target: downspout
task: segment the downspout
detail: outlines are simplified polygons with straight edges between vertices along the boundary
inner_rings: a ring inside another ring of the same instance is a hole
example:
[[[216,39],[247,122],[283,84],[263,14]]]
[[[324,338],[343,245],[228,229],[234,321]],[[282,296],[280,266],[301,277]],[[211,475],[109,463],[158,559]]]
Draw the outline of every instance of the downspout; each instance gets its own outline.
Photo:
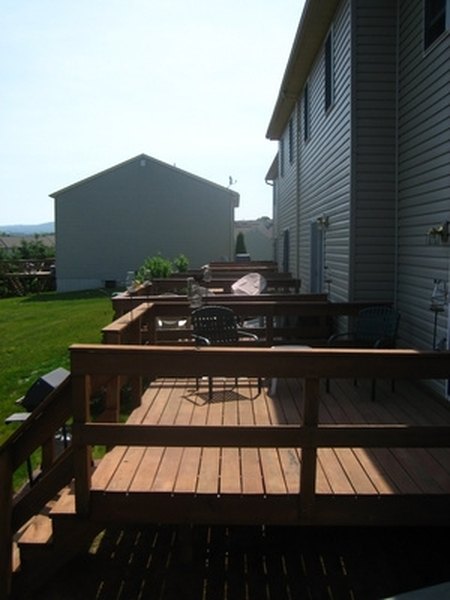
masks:
[[[276,254],[276,241],[278,236],[277,231],[276,215],[275,214],[276,210],[275,187],[275,183],[272,179],[272,181],[266,177],[265,182],[268,186],[272,188],[272,219],[273,227],[272,250],[272,254],[273,258],[278,266],[278,257]]]
[[[356,32],[357,24],[357,15],[356,17],[357,4],[354,0],[350,0],[349,4],[350,8],[350,58],[351,62],[350,67],[350,130],[350,187],[349,210],[349,265],[348,278],[347,301],[354,301],[355,289],[354,279],[355,275],[355,252],[356,242],[355,238],[356,232],[356,221],[355,208],[357,207],[356,196],[357,189],[356,182],[356,160],[357,156],[355,139],[356,135],[356,102],[357,94],[355,88],[357,84],[356,72],[357,56]]]
[[[396,67],[395,71],[396,75],[395,96],[395,141],[394,188],[394,225],[395,229],[394,234],[394,288],[393,299],[394,307],[397,307],[398,297],[398,287],[399,239],[399,91],[400,87],[399,82],[400,43],[399,36],[400,38],[400,0],[397,0],[396,45]]]
[[[301,254],[300,249],[301,233],[300,235],[301,217],[301,197],[300,193],[301,177],[300,178],[301,160],[300,126],[301,118],[301,103],[299,99],[296,100],[296,133],[295,137],[296,143],[296,175],[295,186],[296,208],[296,277],[300,282],[300,290],[301,288],[301,282],[300,259]]]

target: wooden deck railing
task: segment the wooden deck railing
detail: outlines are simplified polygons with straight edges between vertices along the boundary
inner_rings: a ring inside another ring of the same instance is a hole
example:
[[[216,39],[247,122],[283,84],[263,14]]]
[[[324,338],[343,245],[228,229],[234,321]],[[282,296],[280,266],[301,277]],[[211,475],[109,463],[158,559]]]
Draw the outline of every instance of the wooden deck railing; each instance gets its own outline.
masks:
[[[73,446],[68,446],[58,454],[55,449],[55,434],[62,427],[72,415],[72,390],[70,377],[50,394],[6,441],[0,448],[0,598],[6,598],[9,591],[11,572],[11,560],[12,536],[51,499],[73,478]],[[42,463],[40,472],[34,474],[33,484],[23,488],[19,494],[14,494],[13,483],[13,475],[38,448],[42,448]]]
[[[262,344],[270,346],[281,340],[313,345],[323,344],[332,333],[333,319],[344,316],[355,316],[362,308],[375,304],[362,302],[348,303],[326,302],[326,296],[320,295],[306,295],[289,299],[285,296],[280,299],[267,299],[263,296],[252,297],[247,299],[239,296],[230,296],[212,297],[205,299],[205,304],[216,303],[229,307],[242,319],[260,318],[262,325],[251,329],[259,336]],[[152,297],[139,304],[139,300],[134,298],[114,299],[116,312],[121,316],[103,329],[103,342],[108,343],[174,343],[178,340],[190,340],[191,334],[188,321],[184,327],[157,327],[157,321],[167,319],[175,320],[188,319],[192,311],[186,297],[172,298]],[[131,309],[126,313],[121,313],[126,307]]]
[[[311,294],[266,294],[246,297],[232,294],[222,294],[214,296],[205,296],[202,303],[209,304],[211,303],[231,306],[237,303],[245,302],[256,305],[267,302],[279,302],[283,303],[300,302],[327,302],[327,294]],[[135,308],[144,302],[150,303],[163,302],[178,303],[183,306],[187,301],[187,295],[181,295],[165,296],[150,294],[132,294],[125,293],[114,296],[112,299],[113,310],[116,319]]]
[[[434,379],[450,377],[450,352],[422,352],[410,350],[304,349],[289,349],[274,351],[269,348],[237,348],[88,345],[71,346],[72,375],[74,384],[74,424],[76,509],[82,515],[89,515],[91,475],[91,445],[100,444],[112,445],[173,446],[300,447],[302,451],[300,482],[299,510],[306,515],[314,510],[318,448],[324,447],[356,447],[363,448],[386,447],[450,447],[450,426],[362,425],[318,425],[320,379],[337,378],[375,378]],[[131,425],[90,423],[90,382],[93,377],[113,373],[128,377],[146,376],[153,377],[194,377],[204,375],[232,377],[244,376],[265,377],[303,377],[305,384],[305,409],[304,422],[299,426],[187,426]]]
[[[364,425],[318,425],[320,378],[372,378],[441,379],[450,377],[450,352],[424,352],[409,350],[293,349],[273,350],[269,348],[208,348],[107,344],[102,345],[75,345],[71,347],[71,377],[62,391],[55,397],[49,396],[27,422],[22,425],[0,449],[0,597],[7,597],[12,565],[11,542],[13,533],[74,475],[75,479],[76,507],[80,515],[89,515],[91,471],[92,467],[91,445],[100,444],[110,445],[175,446],[300,447],[302,451],[300,481],[299,510],[306,515],[314,511],[316,496],[317,449],[324,447],[358,447],[363,448],[386,447],[450,447],[450,426]],[[214,376],[295,377],[303,378],[305,383],[305,413],[302,425],[197,427],[193,426],[122,425],[116,422],[119,414],[120,386],[124,379],[139,380],[143,377],[192,377],[206,375]],[[56,430],[73,414],[73,445],[53,461],[36,485],[19,500],[13,502],[13,473],[34,450],[48,443]],[[108,402],[109,422],[91,422],[91,398],[100,381],[109,387]]]
[[[180,277],[156,278],[151,281],[152,294],[160,294],[169,292],[180,293],[185,293],[187,286],[187,277]],[[267,290],[279,292],[299,293],[301,285],[301,280],[287,276],[282,276],[285,274],[278,274],[272,278],[269,274],[266,276]],[[239,277],[234,276],[224,277],[218,275],[209,282],[203,282],[201,286],[215,290],[219,290],[226,294],[232,293],[232,285]]]

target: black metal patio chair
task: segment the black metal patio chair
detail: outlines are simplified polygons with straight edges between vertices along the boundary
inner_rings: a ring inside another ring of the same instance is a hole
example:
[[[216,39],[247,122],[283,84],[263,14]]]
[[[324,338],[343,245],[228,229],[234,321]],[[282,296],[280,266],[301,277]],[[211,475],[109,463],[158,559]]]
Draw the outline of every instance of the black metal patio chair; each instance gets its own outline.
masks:
[[[337,346],[369,348],[395,348],[400,317],[400,313],[392,307],[386,306],[372,306],[360,310],[356,318],[353,329],[349,331],[332,335],[328,341],[328,346]],[[375,398],[375,379],[372,379],[372,385],[371,396],[373,401]],[[329,380],[327,380],[327,391],[329,391]],[[394,388],[394,379],[391,386]],[[357,381],[355,378],[355,386]]]
[[[193,335],[194,340],[200,344],[209,345],[236,345],[244,338],[255,341],[259,339],[257,335],[243,329],[239,326],[238,319],[235,313],[230,308],[221,306],[211,305],[206,305],[192,311],[191,319]],[[209,399],[212,399],[213,378],[209,376]],[[261,389],[261,380],[258,378],[258,393]],[[198,377],[197,379],[197,389],[198,387]]]

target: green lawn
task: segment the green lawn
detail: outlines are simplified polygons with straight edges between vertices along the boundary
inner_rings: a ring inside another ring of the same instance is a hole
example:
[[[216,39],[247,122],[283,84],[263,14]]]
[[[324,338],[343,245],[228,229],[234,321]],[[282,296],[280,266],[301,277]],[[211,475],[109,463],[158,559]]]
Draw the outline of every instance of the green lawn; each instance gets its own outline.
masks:
[[[13,425],[8,426],[4,424],[5,418],[13,412],[17,412],[16,399],[22,396],[37,378],[58,367],[69,368],[69,346],[74,343],[96,343],[101,341],[101,329],[111,321],[113,317],[111,298],[102,291],[88,291],[68,294],[46,293],[27,297],[0,299],[0,330],[1,334],[0,353],[0,445],[12,432]]]

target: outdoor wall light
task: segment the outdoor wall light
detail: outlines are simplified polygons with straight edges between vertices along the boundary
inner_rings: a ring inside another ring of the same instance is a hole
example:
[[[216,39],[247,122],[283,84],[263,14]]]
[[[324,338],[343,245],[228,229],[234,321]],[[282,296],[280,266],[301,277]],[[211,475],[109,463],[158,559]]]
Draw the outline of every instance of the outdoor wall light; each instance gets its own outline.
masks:
[[[435,243],[439,242],[443,243],[447,243],[449,240],[449,227],[450,221],[445,221],[438,225],[432,227],[428,230],[427,235],[429,242],[431,239]]]
[[[318,217],[316,221],[320,229],[324,230],[328,228],[329,226],[329,216],[324,214],[322,214],[322,215]]]

